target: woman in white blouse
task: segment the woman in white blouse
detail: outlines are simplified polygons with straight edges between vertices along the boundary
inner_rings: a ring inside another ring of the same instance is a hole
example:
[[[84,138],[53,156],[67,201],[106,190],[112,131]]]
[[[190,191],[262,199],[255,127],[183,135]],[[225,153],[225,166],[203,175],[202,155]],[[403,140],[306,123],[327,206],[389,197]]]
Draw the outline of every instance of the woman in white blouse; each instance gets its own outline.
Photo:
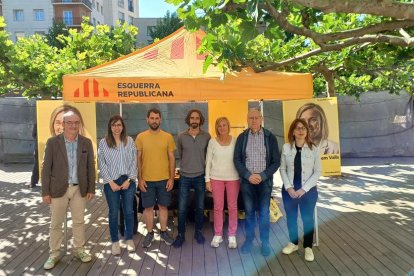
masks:
[[[205,179],[206,181],[206,189],[213,193],[214,211],[214,236],[211,243],[211,247],[218,247],[223,240],[223,220],[224,198],[224,193],[226,190],[227,198],[227,205],[229,214],[228,235],[228,248],[237,248],[236,234],[237,230],[238,211],[237,208],[237,202],[240,186],[239,176],[235,168],[233,161],[233,157],[236,138],[230,135],[230,121],[225,117],[221,117],[216,120],[215,124],[216,138],[210,140],[207,150]]]
[[[295,119],[290,126],[288,134],[288,143],[284,144],[282,150],[280,171],[283,182],[282,195],[283,203],[287,218],[287,223],[290,241],[287,246],[281,251],[285,254],[290,254],[298,250],[298,209],[300,209],[301,216],[303,221],[304,237],[303,247],[305,248],[305,261],[314,261],[314,255],[312,249],[314,230],[314,209],[318,198],[318,194],[316,185],[321,173],[321,165],[319,149],[310,141],[309,132],[309,127],[304,119]]]
[[[122,117],[118,115],[114,115],[109,119],[106,137],[100,141],[98,149],[98,160],[100,175],[104,182],[104,191],[109,209],[109,221],[110,235],[112,243],[112,255],[120,255],[120,249],[118,231],[118,216],[120,204],[124,212],[125,238],[127,246],[128,252],[135,252],[135,245],[133,241],[133,226],[134,222],[133,201],[136,189],[136,184],[135,180],[137,176],[136,155],[136,149],[135,144],[132,138],[126,135],[126,129]]]

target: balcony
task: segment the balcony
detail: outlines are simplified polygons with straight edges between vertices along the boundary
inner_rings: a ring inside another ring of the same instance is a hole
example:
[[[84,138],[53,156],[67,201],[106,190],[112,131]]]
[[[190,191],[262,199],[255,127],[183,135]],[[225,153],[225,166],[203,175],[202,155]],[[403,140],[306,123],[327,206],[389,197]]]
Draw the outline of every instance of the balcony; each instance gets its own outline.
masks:
[[[77,27],[81,26],[82,21],[82,17],[56,17],[54,18],[57,23],[63,23],[68,27]]]
[[[52,0],[53,4],[72,4],[81,3],[85,5],[91,10],[92,10],[92,2],[88,0]]]

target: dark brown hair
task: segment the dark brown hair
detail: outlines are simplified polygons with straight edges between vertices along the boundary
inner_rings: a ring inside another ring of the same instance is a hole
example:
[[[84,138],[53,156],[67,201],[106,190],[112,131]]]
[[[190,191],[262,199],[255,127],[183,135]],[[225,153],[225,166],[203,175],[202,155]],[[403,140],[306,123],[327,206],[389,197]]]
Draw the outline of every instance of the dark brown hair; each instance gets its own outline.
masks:
[[[147,118],[151,117],[150,116],[150,112],[151,113],[159,114],[160,118],[162,117],[161,114],[160,110],[156,108],[152,108],[148,110],[147,114]]]
[[[291,123],[291,124],[289,128],[288,135],[288,140],[292,147],[293,147],[295,139],[293,133],[298,124],[300,123],[305,127],[307,132],[305,138],[305,142],[311,150],[314,144],[311,141],[309,137],[309,129],[308,125],[304,119],[298,118]]]
[[[119,115],[114,115],[109,119],[108,124],[107,133],[105,137],[105,140],[109,148],[115,148],[116,146],[116,142],[111,129],[112,125],[118,121],[120,121],[122,125],[123,128],[120,137],[122,142],[126,145],[128,141],[126,133],[126,129],[125,124],[121,116]]]
[[[190,126],[190,120],[191,114],[195,112],[199,114],[200,120],[200,126],[204,124],[205,120],[205,119],[200,110],[196,109],[191,109],[187,114],[186,118],[185,119],[186,124],[189,126]]]

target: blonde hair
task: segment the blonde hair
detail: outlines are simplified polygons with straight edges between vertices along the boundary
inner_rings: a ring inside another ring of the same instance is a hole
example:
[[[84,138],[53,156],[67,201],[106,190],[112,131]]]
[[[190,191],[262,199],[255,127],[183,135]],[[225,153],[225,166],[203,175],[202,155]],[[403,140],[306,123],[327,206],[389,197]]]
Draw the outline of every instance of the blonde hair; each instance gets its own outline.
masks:
[[[225,121],[227,123],[229,130],[230,133],[230,123],[227,117],[220,117],[216,119],[215,124],[215,130],[216,136],[219,136],[218,127],[221,122]]]

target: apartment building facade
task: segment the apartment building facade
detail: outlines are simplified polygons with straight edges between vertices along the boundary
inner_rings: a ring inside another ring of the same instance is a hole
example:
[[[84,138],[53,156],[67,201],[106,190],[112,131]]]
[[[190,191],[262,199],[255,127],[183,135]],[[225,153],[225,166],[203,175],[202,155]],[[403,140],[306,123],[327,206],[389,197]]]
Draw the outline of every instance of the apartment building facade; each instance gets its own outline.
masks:
[[[6,29],[11,35],[11,39],[15,40],[28,35],[32,35],[36,33],[43,34],[47,33],[52,23],[54,16],[53,6],[50,0],[48,1],[37,0],[29,1],[1,0],[2,15],[7,23]]]
[[[103,0],[105,6],[104,13],[104,23],[111,26],[115,25],[116,21],[126,22],[132,25],[135,18],[139,17],[139,0]]]
[[[137,18],[135,19],[134,20],[134,25],[139,28],[138,29],[137,43],[138,47],[142,47],[150,44],[153,43],[153,39],[150,35],[150,31],[151,29],[156,27],[157,23],[157,21],[161,19],[162,18]]]
[[[36,33],[42,34],[46,34],[53,23],[53,21],[65,23],[68,28],[80,28],[83,17],[89,17],[92,25],[106,24],[113,26],[117,20],[133,24],[133,20],[138,17],[139,4],[138,0],[17,0],[0,0],[0,15],[4,16],[5,20],[7,24],[6,29],[11,35],[11,39],[15,41],[20,37],[32,35]]]

